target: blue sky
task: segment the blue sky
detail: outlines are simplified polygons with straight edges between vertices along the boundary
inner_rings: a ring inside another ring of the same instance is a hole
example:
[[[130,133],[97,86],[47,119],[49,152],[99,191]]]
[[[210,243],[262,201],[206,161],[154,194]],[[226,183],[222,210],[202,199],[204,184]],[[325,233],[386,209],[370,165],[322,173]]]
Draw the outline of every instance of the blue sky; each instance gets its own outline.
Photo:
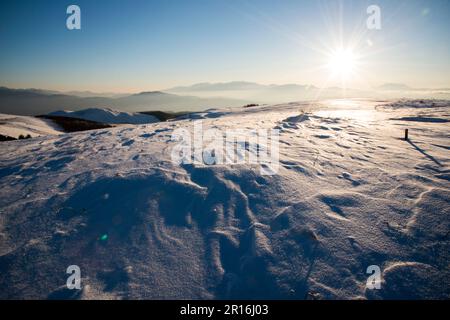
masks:
[[[329,59],[327,52],[332,51],[341,41],[344,46],[352,46],[359,57],[357,75],[348,81],[355,87],[371,87],[387,82],[405,83],[417,87],[450,87],[450,0],[330,1],[306,0],[110,0],[76,0],[70,1],[18,0],[0,2],[0,85],[12,87],[31,87],[61,90],[78,90],[132,92],[147,90],[159,90],[178,85],[187,85],[198,82],[222,82],[240,80],[264,83],[293,83],[321,85],[339,85],[339,80],[330,79],[330,71],[325,66]],[[81,7],[82,30],[69,31],[66,27],[66,9],[72,3]],[[382,30],[366,30],[366,9],[371,3],[381,7]]]

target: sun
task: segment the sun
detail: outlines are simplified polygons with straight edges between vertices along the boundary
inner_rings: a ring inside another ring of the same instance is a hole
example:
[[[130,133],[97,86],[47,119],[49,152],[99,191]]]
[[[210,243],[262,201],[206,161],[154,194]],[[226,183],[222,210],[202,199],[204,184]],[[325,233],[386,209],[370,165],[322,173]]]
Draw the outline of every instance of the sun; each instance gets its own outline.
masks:
[[[328,67],[331,72],[333,76],[339,76],[343,78],[347,78],[351,76],[354,72],[356,67],[357,58],[353,50],[349,49],[340,48],[340,49],[334,51],[330,54],[329,58]]]

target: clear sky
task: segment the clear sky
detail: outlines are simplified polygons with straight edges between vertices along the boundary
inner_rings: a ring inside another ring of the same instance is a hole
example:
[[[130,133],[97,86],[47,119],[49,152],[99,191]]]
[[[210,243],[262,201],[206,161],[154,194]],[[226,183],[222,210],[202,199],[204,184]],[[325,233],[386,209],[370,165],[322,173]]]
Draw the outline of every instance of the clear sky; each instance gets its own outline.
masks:
[[[407,84],[416,87],[450,87],[450,0],[329,1],[309,0],[81,0],[64,1],[28,0],[0,1],[0,85],[24,88],[32,87],[59,90],[88,90],[100,92],[134,92],[146,90],[160,90],[174,86],[205,82],[250,81],[266,84],[296,83],[323,86],[339,85],[339,79],[330,79],[330,68],[324,67],[330,60],[329,54],[339,47],[352,47],[357,60],[355,74],[348,81],[353,87],[371,87],[387,82]],[[66,27],[66,7],[75,3],[81,7],[81,30],[68,31]],[[366,29],[367,8],[372,3],[381,7],[381,30]]]

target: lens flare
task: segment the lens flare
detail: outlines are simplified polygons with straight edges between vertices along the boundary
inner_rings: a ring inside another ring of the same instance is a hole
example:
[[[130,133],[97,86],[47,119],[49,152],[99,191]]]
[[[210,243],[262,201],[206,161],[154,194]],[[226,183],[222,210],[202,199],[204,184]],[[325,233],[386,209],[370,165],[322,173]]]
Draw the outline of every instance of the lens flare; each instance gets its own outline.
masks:
[[[351,49],[340,49],[331,53],[328,65],[328,67],[334,76],[335,75],[340,76],[346,78],[350,76],[354,72],[356,65],[356,57],[354,53]]]

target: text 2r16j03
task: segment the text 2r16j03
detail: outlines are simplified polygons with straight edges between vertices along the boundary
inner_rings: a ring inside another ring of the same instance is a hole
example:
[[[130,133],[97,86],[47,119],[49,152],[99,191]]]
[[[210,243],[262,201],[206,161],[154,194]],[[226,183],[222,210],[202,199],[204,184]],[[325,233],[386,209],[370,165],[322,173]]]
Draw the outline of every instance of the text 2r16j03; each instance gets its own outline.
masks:
[[[225,305],[225,308],[223,312],[224,315],[245,315],[249,316],[262,315],[266,315],[269,313],[269,309],[268,305],[237,305],[231,304],[233,305]]]

